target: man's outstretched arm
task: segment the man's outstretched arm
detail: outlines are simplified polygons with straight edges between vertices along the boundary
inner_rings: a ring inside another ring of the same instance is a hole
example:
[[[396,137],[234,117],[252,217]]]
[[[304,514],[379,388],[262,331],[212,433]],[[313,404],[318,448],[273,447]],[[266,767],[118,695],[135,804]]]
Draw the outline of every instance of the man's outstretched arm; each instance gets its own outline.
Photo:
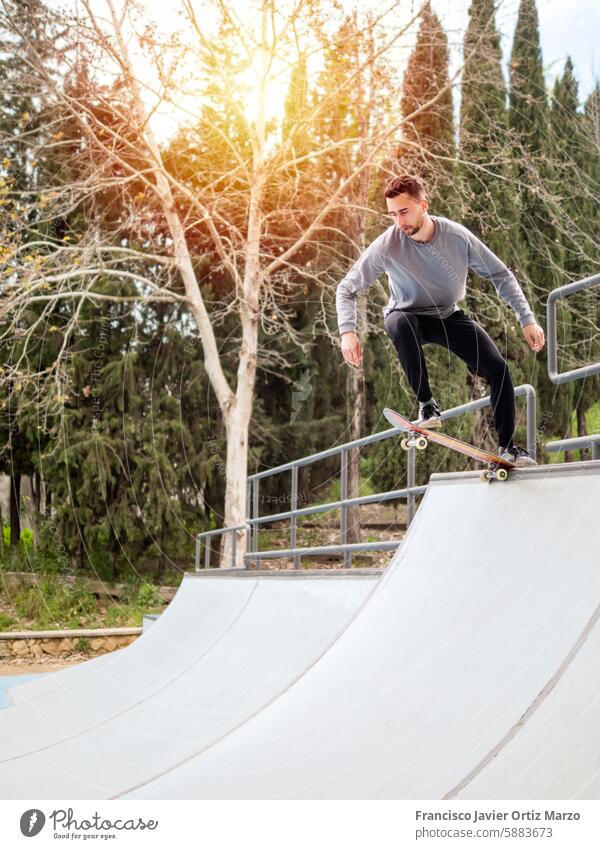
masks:
[[[482,242],[475,235],[465,228],[468,235],[468,264],[471,269],[481,276],[491,281],[502,298],[508,302],[515,312],[520,322],[524,336],[530,348],[537,352],[543,348],[545,341],[544,332],[537,322],[529,304],[515,276],[501,260]]]
[[[359,366],[362,358],[362,350],[356,331],[356,293],[371,286],[384,271],[383,259],[376,239],[362,254],[336,288],[336,307],[338,322],[338,328],[342,339],[341,348],[344,359],[349,365]]]

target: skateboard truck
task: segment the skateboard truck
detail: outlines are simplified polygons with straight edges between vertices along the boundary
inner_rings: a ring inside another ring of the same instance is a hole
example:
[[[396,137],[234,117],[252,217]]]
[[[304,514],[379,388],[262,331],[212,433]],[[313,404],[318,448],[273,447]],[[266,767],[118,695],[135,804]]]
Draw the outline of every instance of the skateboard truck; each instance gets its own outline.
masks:
[[[414,447],[419,450],[424,450],[428,445],[428,438],[415,432],[411,432],[410,437],[401,439],[401,446],[403,450],[407,451],[411,448]]]
[[[483,482],[491,483],[492,480],[505,481],[508,477],[508,470],[503,467],[498,467],[492,464],[489,468],[481,471],[480,478]]]

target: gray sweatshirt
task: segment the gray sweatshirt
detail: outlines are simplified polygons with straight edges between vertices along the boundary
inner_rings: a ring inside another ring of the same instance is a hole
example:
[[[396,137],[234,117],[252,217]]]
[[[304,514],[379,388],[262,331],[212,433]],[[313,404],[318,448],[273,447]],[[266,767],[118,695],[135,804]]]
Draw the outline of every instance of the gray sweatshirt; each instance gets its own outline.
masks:
[[[336,307],[340,334],[356,328],[356,293],[371,286],[384,271],[388,275],[390,299],[383,311],[384,319],[393,308],[420,314],[446,318],[458,309],[457,303],[466,296],[466,281],[468,268],[491,281],[499,293],[514,310],[523,327],[535,322],[534,315],[514,275],[496,255],[463,225],[444,217],[430,215],[435,225],[434,237],[427,243],[418,242],[408,236],[395,224],[388,228],[369,245],[336,288]]]

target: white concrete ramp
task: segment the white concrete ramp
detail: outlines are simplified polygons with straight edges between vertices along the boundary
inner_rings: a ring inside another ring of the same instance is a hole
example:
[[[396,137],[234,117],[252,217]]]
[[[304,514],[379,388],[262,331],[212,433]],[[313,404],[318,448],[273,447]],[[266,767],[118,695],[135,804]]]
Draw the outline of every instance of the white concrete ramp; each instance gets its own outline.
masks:
[[[377,585],[378,575],[356,574],[332,580],[326,571],[318,576],[295,575],[255,577],[251,572],[227,577],[187,575],[173,602],[148,633],[106,663],[62,679],[53,689],[33,695],[25,702],[0,711],[0,798],[103,798],[134,781],[144,780],[175,763],[193,746],[210,744],[266,705],[307,669],[349,623]]]
[[[0,712],[0,798],[545,798],[596,797],[600,788],[600,624],[600,462],[539,467],[515,472],[506,483],[481,484],[476,473],[434,476],[408,535],[382,579],[299,579],[294,582],[245,575],[186,579],[163,624],[158,623],[138,642],[139,662],[130,666],[130,648],[95,675]],[[112,675],[122,662],[124,675]]]
[[[596,622],[600,593],[599,523],[600,462],[522,470],[504,484],[482,485],[474,474],[435,476],[394,565],[354,623],[297,684],[237,730],[213,746],[190,753],[177,767],[122,794],[130,798],[441,798],[451,795],[514,798],[516,793],[567,798],[597,791],[600,747],[596,688],[584,686],[585,672],[598,662],[590,639],[600,639]],[[539,768],[533,766],[517,788],[508,782],[515,764],[528,765],[532,751],[539,757]],[[497,760],[511,746],[513,760],[483,784],[487,760]],[[561,697],[561,682],[566,700],[561,718],[553,708]],[[543,707],[554,716],[555,728],[543,723]],[[521,749],[531,727],[529,750]],[[580,681],[576,691],[569,678]]]

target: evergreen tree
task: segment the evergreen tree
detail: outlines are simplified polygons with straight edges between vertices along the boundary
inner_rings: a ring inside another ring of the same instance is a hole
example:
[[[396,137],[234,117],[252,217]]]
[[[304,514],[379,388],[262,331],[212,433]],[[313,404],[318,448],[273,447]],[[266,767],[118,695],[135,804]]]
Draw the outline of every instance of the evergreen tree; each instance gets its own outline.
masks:
[[[522,272],[522,247],[519,242],[518,209],[510,147],[507,141],[508,118],[506,89],[502,69],[500,37],[496,27],[493,0],[473,0],[469,12],[469,21],[464,40],[464,64],[461,89],[460,142],[462,222],[514,271],[523,288],[528,290]],[[490,282],[470,272],[468,280],[467,310],[488,330],[509,365],[514,384],[531,381],[532,373],[526,359],[527,347],[512,309],[500,299]],[[473,441],[493,449],[497,447],[496,434],[492,432],[491,412],[489,408],[474,416]],[[470,395],[475,398],[488,391],[481,378],[469,375]]]
[[[556,182],[550,119],[540,43],[538,15],[535,0],[521,0],[511,53],[509,118],[514,140],[520,191],[520,229],[522,241],[527,247],[527,274],[535,293],[533,308],[539,323],[544,321],[546,299],[551,290],[565,282],[563,267],[563,252],[558,224],[562,194]],[[573,396],[573,383],[556,387],[549,381],[543,356],[538,363],[536,387],[543,418],[548,424],[549,431],[556,436],[569,435]],[[571,337],[571,325],[569,313],[565,310],[561,315],[559,342],[562,350],[568,350]]]
[[[566,282],[581,279],[596,272],[597,268],[596,258],[597,238],[595,226],[599,169],[599,156],[594,125],[590,118],[593,112],[594,92],[590,95],[584,113],[580,112],[578,86],[571,57],[567,57],[563,73],[556,79],[552,95],[551,118],[557,180],[562,189],[562,236]],[[568,309],[571,323],[570,349],[563,352],[564,368],[575,368],[600,360],[600,348],[596,341],[599,314],[598,303],[598,289],[578,293],[559,303],[563,315]],[[596,376],[575,384],[573,401],[578,436],[587,436],[586,412],[596,402],[599,380]]]
[[[449,82],[449,63],[448,40],[438,17],[432,10],[429,1],[423,8],[415,46],[409,58],[402,85],[401,106],[403,116],[407,118],[437,97],[433,104],[410,119],[403,125],[403,141],[397,153],[399,173],[417,173],[424,180],[435,203],[435,210],[438,214],[452,218],[456,213],[457,192],[454,161],[456,153],[452,92]]]
[[[408,119],[403,126],[403,139],[392,165],[395,173],[416,173],[425,181],[430,203],[429,210],[431,214],[455,218],[457,211],[457,194],[454,164],[450,160],[455,157],[455,133],[451,88],[447,89],[432,106],[410,119],[410,115],[438,95],[447,84],[449,78],[447,37],[429,3],[423,9],[416,43],[403,77],[401,102],[403,116]],[[396,408],[412,418],[418,416],[418,404],[403,375],[396,353],[387,336],[384,332],[376,341],[372,359],[375,403],[378,411],[385,406]],[[425,352],[432,391],[442,410],[467,401],[466,368],[460,359],[433,345],[425,345]],[[372,448],[373,480],[385,488],[406,485],[406,458],[401,452],[394,458],[390,456],[389,444],[381,443]],[[418,481],[426,480],[432,472],[455,468],[455,459],[443,452],[431,451],[417,457]],[[456,434],[465,425],[463,420],[447,422],[446,431]],[[384,429],[388,427],[385,421],[379,425]]]
[[[0,266],[11,284],[28,287],[28,268],[38,268],[43,260],[43,248],[38,247],[40,238],[52,233],[52,229],[39,200],[45,188],[48,162],[53,157],[47,150],[52,125],[57,115],[57,103],[51,99],[43,101],[34,96],[28,57],[33,52],[45,62],[47,75],[55,76],[58,34],[50,11],[38,0],[27,3],[9,1],[4,4],[0,20],[0,33],[11,39],[12,50],[0,56],[0,205],[2,209]],[[58,307],[33,304],[22,316],[21,327],[34,326],[38,330],[25,342],[3,334],[0,338],[3,368],[2,373],[0,432],[0,470],[10,477],[10,505],[11,549],[15,551],[20,539],[22,506],[21,483],[25,476],[30,477],[34,496],[31,514],[37,543],[38,518],[35,512],[40,506],[40,492],[38,455],[46,440],[46,435],[38,430],[39,418],[35,407],[38,391],[38,380],[31,376],[42,374],[56,351],[56,340],[46,333],[46,327],[52,325],[60,311]]]
[[[95,568],[114,579],[124,573],[153,571],[157,577],[166,566],[185,564],[189,559],[193,535],[208,524],[203,507],[207,481],[221,473],[216,453],[212,451],[204,405],[206,379],[198,353],[182,333],[181,317],[167,312],[163,305],[147,311],[142,320],[122,304],[98,309],[88,303],[82,316],[81,335],[72,345],[69,358],[69,396],[52,435],[52,446],[44,458],[44,474],[52,487],[54,514],[59,531],[78,568]]]

